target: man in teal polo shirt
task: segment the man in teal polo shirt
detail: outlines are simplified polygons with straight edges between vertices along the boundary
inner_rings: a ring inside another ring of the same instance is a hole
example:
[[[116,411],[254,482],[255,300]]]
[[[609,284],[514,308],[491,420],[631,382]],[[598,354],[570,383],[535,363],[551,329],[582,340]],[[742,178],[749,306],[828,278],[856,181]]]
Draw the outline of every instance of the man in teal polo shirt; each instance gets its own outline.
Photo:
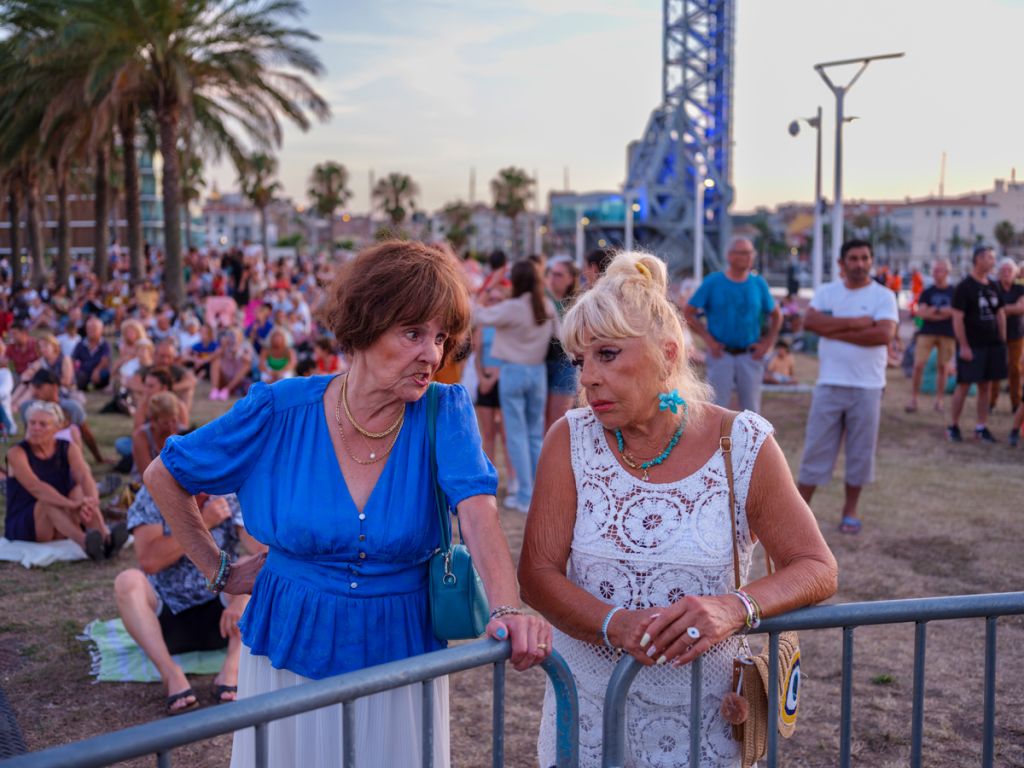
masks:
[[[707,378],[714,390],[716,404],[729,408],[733,390],[737,393],[741,409],[760,412],[762,386],[765,358],[774,345],[782,323],[782,316],[764,279],[751,273],[755,252],[752,242],[745,237],[736,237],[729,242],[726,271],[709,274],[691,298],[684,311],[689,327],[704,340],[707,350]],[[700,310],[705,315],[706,327],[699,319]],[[768,317],[767,331],[761,332]]]

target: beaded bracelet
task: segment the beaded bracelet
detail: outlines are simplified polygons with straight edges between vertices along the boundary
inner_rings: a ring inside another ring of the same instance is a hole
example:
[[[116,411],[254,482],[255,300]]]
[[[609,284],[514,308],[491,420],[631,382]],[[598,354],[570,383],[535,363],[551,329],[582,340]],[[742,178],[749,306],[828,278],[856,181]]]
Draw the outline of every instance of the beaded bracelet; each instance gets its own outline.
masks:
[[[610,622],[615,613],[624,609],[620,606],[615,606],[609,610],[609,611],[605,617],[601,629],[601,634],[604,644],[609,648],[613,650],[617,650],[610,641],[608,635],[608,629],[610,625]]]
[[[500,605],[490,612],[490,619],[493,620],[509,615],[522,615],[522,610],[511,605]]]
[[[206,581],[206,588],[212,592],[217,593],[221,593],[226,585],[231,568],[231,563],[228,555],[223,549],[219,553],[219,564],[217,572],[214,578]]]
[[[731,594],[737,596],[741,601],[746,612],[745,623],[744,629],[740,631],[740,634],[745,634],[759,626],[761,621],[760,612],[760,607],[751,596],[742,590],[734,590]]]

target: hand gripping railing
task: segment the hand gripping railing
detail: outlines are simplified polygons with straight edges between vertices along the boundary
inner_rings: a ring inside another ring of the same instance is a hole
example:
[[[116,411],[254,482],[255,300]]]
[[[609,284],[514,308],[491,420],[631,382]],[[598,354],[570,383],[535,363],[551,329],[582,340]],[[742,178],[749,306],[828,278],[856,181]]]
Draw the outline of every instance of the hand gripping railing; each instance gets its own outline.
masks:
[[[916,622],[910,766],[920,768],[922,751],[926,628],[928,621],[985,618],[984,717],[982,767],[992,768],[994,757],[996,654],[996,620],[998,616],[1024,614],[1024,592],[989,594],[895,600],[819,606],[802,609],[763,621],[756,632],[769,634],[769,691],[778,691],[778,651],[779,633],[785,631],[843,628],[840,742],[839,768],[849,768],[851,760],[853,641],[854,628],[858,626]],[[603,768],[621,768],[625,763],[626,739],[625,721],[626,699],[629,688],[642,667],[633,657],[626,655],[617,665],[609,681],[605,699],[603,722]],[[690,729],[690,768],[699,768],[702,668],[699,657],[691,665]],[[778,728],[769,726],[766,759],[768,768],[777,766]],[[778,718],[778,696],[768,696],[768,723],[776,723]]]
[[[170,751],[175,747],[254,726],[256,768],[268,768],[268,722],[339,703],[343,706],[343,767],[356,767],[354,715],[356,699],[414,683],[422,683],[423,709],[423,767],[433,765],[433,680],[438,677],[491,663],[494,667],[492,764],[497,767],[504,764],[504,666],[511,653],[510,643],[486,639],[249,698],[216,707],[153,722],[1,761],[2,768],[93,768],[149,754],[156,754],[158,768],[170,768]],[[578,767],[578,698],[571,672],[561,656],[554,652],[541,664],[553,685],[557,706],[557,768]]]

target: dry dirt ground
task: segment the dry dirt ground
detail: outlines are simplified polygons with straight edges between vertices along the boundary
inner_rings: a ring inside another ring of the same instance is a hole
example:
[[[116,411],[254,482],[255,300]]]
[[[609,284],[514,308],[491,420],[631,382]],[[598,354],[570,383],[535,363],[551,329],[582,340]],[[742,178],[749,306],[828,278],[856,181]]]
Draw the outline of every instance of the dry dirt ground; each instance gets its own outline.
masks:
[[[1021,590],[1021,542],[1024,537],[1022,449],[974,444],[951,445],[943,440],[943,418],[931,411],[929,399],[917,415],[902,412],[909,386],[899,371],[893,370],[885,397],[877,483],[865,492],[861,504],[866,527],[858,537],[836,533],[842,490],[839,481],[820,491],[812,506],[840,564],[840,588],[835,602]],[[97,565],[84,562],[28,571],[14,564],[0,564],[0,684],[10,699],[31,750],[58,744],[162,717],[162,693],[159,685],[91,683],[87,650],[76,637],[90,620],[115,616],[111,585],[118,570],[134,563],[129,552],[119,562]],[[981,620],[931,624],[928,629],[924,764],[942,768],[980,763],[984,624]],[[854,765],[884,767],[909,763],[913,640],[913,625],[861,629],[856,632],[853,729]],[[793,739],[781,745],[782,766],[832,766],[837,764],[841,641],[839,629],[802,634],[804,681],[799,727]],[[1000,619],[995,765],[1024,767],[1024,616]],[[454,765],[490,766],[490,669],[457,674],[452,681],[452,737]],[[534,748],[543,686],[543,672],[507,675],[506,766],[535,766]],[[769,394],[763,412],[774,424],[794,472],[798,465],[809,395]],[[228,736],[175,751],[174,764],[202,768],[228,765]],[[107,445],[128,429],[125,417],[95,417],[96,430]],[[520,550],[523,517],[507,511],[502,517],[515,554]],[[1010,420],[1006,395],[993,417],[994,432],[1004,440]],[[210,418],[221,406],[197,398],[197,418]],[[798,370],[803,381],[813,381],[815,361],[801,357]],[[970,400],[962,424],[970,430],[974,401]],[[206,690],[212,680],[197,679],[197,689]],[[152,766],[151,757],[130,764]]]

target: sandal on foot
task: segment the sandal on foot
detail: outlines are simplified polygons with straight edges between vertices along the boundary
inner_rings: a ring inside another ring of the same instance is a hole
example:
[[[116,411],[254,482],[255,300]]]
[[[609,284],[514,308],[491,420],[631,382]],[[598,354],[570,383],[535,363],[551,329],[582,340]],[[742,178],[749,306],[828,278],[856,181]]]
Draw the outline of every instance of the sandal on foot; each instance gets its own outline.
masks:
[[[89,529],[85,535],[83,550],[92,561],[98,562],[104,559],[104,538],[100,531],[96,529]]]
[[[168,716],[174,716],[191,710],[197,708],[199,704],[198,700],[195,696],[193,689],[190,687],[185,690],[176,694],[167,696],[165,704],[166,708],[166,712]],[[174,704],[181,700],[188,698],[192,697],[193,701],[183,706],[175,708]]]
[[[904,412],[909,414],[917,412],[918,406],[914,404],[907,404],[904,408]]]
[[[224,694],[232,693],[237,695],[238,687],[219,684],[214,684],[212,690],[213,701],[218,704],[228,703],[237,699],[227,699],[223,698]]]
[[[111,527],[109,537],[104,544],[104,558],[109,559],[115,557],[123,547],[127,540],[129,535],[126,523],[122,521]]]
[[[862,521],[856,517],[850,517],[844,516],[838,528],[838,532],[845,534],[856,534],[860,533],[862,526]]]

